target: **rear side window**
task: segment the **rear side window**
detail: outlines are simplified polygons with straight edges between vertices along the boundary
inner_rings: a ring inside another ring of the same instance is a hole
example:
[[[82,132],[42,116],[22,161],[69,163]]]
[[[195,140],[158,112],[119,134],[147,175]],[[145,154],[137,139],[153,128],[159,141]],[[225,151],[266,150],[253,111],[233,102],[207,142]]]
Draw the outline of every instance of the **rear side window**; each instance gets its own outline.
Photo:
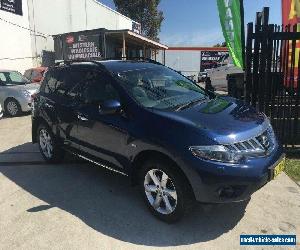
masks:
[[[43,92],[47,94],[51,94],[55,93],[58,87],[62,84],[62,80],[61,76],[62,74],[62,70],[60,69],[56,70],[50,70],[47,72],[42,84],[40,91]]]
[[[47,71],[41,86],[41,92],[49,94],[54,94],[57,96],[62,96],[68,98],[74,99],[74,98],[78,97],[83,90],[86,81],[86,77],[87,71],[76,70],[76,71],[69,68],[65,68],[63,69],[59,69],[51,70]]]

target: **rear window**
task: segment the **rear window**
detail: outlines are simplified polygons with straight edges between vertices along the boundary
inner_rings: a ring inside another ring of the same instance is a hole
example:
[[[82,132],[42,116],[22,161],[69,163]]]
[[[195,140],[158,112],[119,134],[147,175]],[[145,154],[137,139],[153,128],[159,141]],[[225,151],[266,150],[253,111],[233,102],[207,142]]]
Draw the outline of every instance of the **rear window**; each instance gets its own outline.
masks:
[[[34,70],[36,71],[33,71],[32,75],[32,79],[41,79],[43,75],[44,72],[42,71],[43,72],[38,71]]]

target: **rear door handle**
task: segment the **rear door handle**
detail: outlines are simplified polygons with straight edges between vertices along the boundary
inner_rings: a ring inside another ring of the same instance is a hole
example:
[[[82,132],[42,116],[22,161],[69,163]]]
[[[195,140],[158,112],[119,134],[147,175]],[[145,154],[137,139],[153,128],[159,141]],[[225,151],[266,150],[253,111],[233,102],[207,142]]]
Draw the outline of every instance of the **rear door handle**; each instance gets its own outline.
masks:
[[[84,121],[88,121],[88,118],[87,118],[81,114],[78,114],[77,117],[79,120]]]

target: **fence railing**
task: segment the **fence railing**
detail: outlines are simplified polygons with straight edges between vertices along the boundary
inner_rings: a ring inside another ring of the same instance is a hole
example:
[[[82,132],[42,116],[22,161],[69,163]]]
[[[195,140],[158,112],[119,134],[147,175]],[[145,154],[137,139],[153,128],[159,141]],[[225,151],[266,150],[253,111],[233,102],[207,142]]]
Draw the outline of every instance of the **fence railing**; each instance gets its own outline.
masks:
[[[277,135],[286,147],[300,147],[300,109],[299,105],[300,97],[300,62],[300,32],[297,31],[297,25],[284,27],[268,23],[269,15],[269,9],[265,7],[263,11],[257,14],[255,26],[251,23],[248,24],[246,47],[246,62],[245,77],[246,77],[244,98],[246,102],[257,108],[259,111],[263,112],[269,117]]]

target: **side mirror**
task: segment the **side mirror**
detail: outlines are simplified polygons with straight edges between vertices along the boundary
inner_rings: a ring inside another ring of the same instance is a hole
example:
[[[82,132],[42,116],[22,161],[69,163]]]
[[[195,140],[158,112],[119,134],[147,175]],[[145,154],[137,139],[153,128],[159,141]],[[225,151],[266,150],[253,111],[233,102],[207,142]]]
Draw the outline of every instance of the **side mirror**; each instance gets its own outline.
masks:
[[[121,103],[117,100],[108,100],[99,105],[99,113],[102,114],[114,114],[120,111],[121,109]]]

